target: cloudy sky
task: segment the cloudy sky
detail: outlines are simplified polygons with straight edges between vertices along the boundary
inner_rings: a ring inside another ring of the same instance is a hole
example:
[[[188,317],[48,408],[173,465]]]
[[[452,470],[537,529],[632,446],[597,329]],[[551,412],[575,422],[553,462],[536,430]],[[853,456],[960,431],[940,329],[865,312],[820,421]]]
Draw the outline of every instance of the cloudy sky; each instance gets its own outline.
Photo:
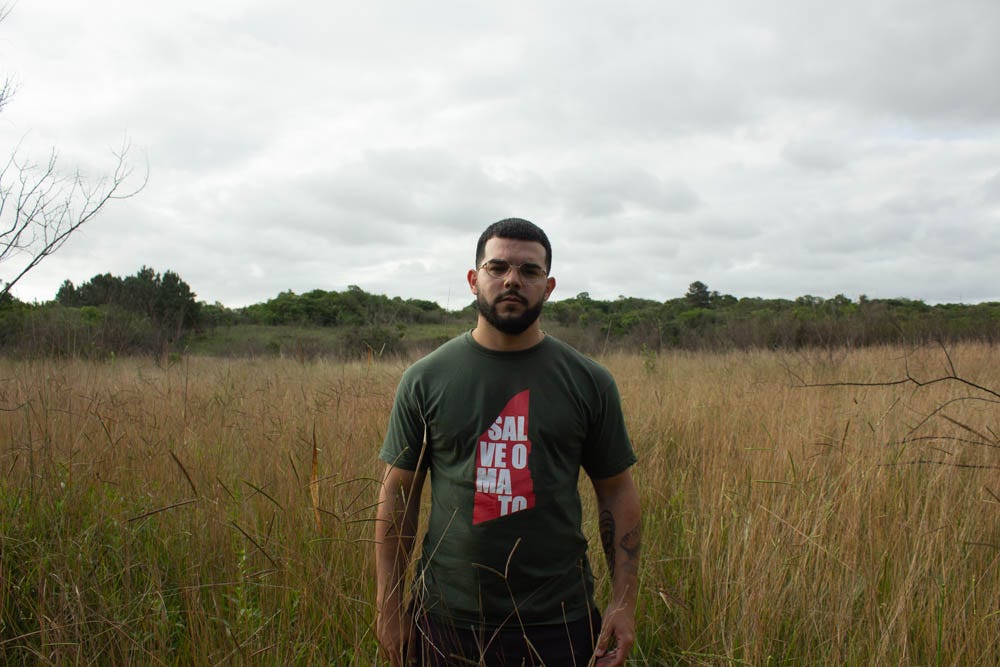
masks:
[[[64,172],[79,170],[92,182],[114,170],[114,151],[128,141],[134,184],[149,181],[135,197],[115,202],[13,289],[19,299],[48,300],[66,278],[78,284],[98,273],[132,274],[142,265],[179,272],[201,299],[234,307],[266,300],[283,290],[344,290],[349,284],[392,296],[427,298],[456,309],[471,301],[465,278],[481,228],[505,216],[527,217],[545,228],[554,244],[555,299],[587,291],[595,298],[634,296],[663,300],[682,295],[693,280],[734,296],[861,295],[972,303],[1000,298],[1000,3],[995,0],[936,0],[588,1],[303,2],[290,4],[244,0],[176,0],[164,5],[110,0],[20,0],[0,26],[0,75],[13,79],[17,92],[0,115],[0,151],[42,163],[54,147]],[[0,278],[10,279],[17,258],[0,264]]]

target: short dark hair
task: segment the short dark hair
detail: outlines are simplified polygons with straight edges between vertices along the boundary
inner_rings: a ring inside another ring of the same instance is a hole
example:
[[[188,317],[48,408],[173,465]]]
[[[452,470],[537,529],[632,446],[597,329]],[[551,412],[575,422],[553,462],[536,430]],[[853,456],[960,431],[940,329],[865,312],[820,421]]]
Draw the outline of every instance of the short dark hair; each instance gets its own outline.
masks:
[[[551,270],[551,260],[552,254],[550,242],[542,229],[530,221],[519,218],[508,218],[496,222],[488,226],[480,236],[477,245],[475,262],[477,267],[481,264],[484,258],[486,242],[492,238],[501,238],[537,242],[543,246],[545,251],[545,267],[547,272]]]

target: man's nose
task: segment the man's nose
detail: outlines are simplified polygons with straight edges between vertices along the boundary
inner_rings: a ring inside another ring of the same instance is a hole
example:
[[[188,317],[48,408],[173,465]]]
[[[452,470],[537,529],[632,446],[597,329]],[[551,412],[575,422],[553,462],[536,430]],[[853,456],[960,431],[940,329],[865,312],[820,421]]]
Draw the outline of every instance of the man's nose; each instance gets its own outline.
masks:
[[[519,269],[512,265],[505,276],[504,281],[505,288],[509,289],[513,287],[520,287],[522,284],[522,280]]]

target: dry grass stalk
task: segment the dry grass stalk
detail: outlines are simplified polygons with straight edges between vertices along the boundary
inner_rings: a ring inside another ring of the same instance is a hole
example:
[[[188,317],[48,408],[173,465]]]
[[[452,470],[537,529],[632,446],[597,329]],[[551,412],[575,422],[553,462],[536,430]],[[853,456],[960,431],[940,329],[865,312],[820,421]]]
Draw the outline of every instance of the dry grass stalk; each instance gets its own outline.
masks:
[[[310,495],[312,503],[317,532],[322,532],[322,525],[320,513],[320,499],[319,478],[318,474],[319,466],[319,451],[316,439],[315,426],[312,433],[312,461],[310,477]]]

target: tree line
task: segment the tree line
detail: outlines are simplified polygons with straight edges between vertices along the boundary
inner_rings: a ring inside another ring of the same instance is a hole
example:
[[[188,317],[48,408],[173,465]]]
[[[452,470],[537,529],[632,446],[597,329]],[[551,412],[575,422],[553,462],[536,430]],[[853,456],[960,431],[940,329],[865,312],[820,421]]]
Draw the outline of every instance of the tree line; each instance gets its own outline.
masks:
[[[449,312],[434,302],[372,294],[353,284],[343,291],[312,290],[301,295],[287,290],[264,302],[233,309],[219,303],[209,304],[197,300],[192,288],[176,273],[143,266],[135,274],[123,277],[104,272],[77,286],[67,279],[50,302],[28,304],[8,293],[0,295],[0,352],[29,356],[77,356],[98,357],[126,354],[165,354],[184,351],[193,338],[211,336],[220,329],[254,326],[263,327],[337,328],[343,341],[332,351],[344,357],[344,350],[403,353],[402,341],[407,325],[451,323],[463,315]],[[279,348],[264,346],[263,353],[279,352]]]
[[[904,298],[871,299],[862,294],[855,302],[841,294],[828,298],[806,295],[791,299],[739,298],[709,290],[703,282],[693,282],[684,296],[662,302],[625,297],[612,301],[593,300],[585,293],[551,304],[546,316],[571,330],[588,331],[592,336],[583,343],[591,349],[613,347],[659,350],[666,348],[699,349],[746,349],[755,348],[788,349],[811,347],[858,347],[883,344],[972,341],[1000,341],[1000,302],[931,305],[922,301]]]
[[[300,294],[286,290],[263,302],[236,309],[198,301],[191,287],[176,273],[143,266],[135,274],[123,277],[102,273],[77,286],[66,280],[51,302],[23,304],[8,293],[0,296],[0,350],[8,354],[43,356],[105,356],[119,354],[166,354],[184,351],[193,340],[224,336],[223,332],[246,331],[253,327],[292,331],[281,340],[318,340],[306,331],[337,331],[336,343],[313,342],[314,355],[356,356],[373,353],[405,354],[441,341],[441,333],[431,338],[406,335],[422,325],[471,325],[475,317],[475,303],[452,312],[431,301],[372,294],[353,284],[343,291],[314,290]],[[834,347],[971,340],[997,341],[1000,337],[1000,302],[932,305],[913,299],[851,299],[841,294],[830,298],[806,295],[793,299],[740,298],[710,290],[704,282],[695,281],[683,296],[661,301],[622,296],[613,300],[593,299],[586,293],[546,304],[544,327],[586,352],[596,354],[611,350],[722,349]],[[281,353],[282,345],[266,345],[260,353]]]
[[[151,353],[166,351],[200,325],[202,305],[188,284],[174,271],[158,272],[144,265],[133,275],[121,277],[106,273],[97,275],[77,287],[69,280],[63,282],[52,302],[29,304],[17,300],[9,293],[0,297],[0,346],[4,351],[35,356],[105,356],[109,354]]]

